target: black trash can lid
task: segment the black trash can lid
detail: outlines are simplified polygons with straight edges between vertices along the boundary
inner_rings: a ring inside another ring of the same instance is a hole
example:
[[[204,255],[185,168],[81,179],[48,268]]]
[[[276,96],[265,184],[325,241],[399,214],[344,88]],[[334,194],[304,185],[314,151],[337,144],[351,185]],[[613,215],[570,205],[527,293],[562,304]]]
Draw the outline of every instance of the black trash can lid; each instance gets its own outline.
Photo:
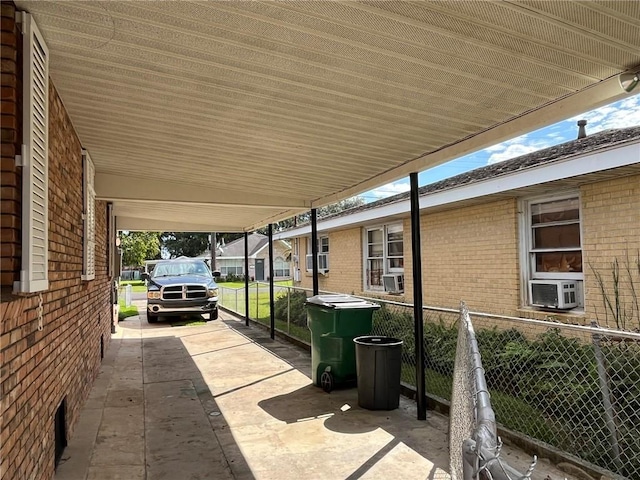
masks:
[[[345,294],[327,294],[325,295],[317,295],[307,299],[306,304],[312,304],[329,308],[340,309],[347,309],[364,308],[375,309],[380,308],[380,305]]]
[[[391,337],[381,336],[374,336],[369,335],[365,336],[360,336],[353,339],[354,343],[362,345],[373,346],[381,346],[386,347],[399,346],[403,344],[403,340]]]

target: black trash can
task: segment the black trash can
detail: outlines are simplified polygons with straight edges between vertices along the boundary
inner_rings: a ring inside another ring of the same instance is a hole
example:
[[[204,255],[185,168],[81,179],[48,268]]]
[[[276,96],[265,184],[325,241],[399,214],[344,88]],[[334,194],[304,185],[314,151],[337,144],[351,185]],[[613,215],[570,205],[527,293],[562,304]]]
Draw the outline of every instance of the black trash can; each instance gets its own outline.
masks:
[[[399,407],[401,368],[402,340],[383,336],[361,336],[354,339],[356,350],[356,363],[358,394],[358,404],[363,408],[374,410],[392,410]]]

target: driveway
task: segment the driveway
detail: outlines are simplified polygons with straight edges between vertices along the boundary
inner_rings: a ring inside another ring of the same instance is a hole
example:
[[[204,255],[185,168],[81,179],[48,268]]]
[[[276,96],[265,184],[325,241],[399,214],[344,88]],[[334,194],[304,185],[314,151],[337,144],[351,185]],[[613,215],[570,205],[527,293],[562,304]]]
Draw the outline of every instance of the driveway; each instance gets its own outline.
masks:
[[[196,326],[173,327],[167,322],[149,325],[144,317],[144,302],[137,302],[143,317],[131,317],[119,324],[98,377],[58,469],[55,480],[182,480],[240,478],[291,480],[376,478],[431,479],[448,479],[447,418],[429,411],[427,421],[417,421],[413,402],[402,399],[400,408],[393,411],[368,411],[357,406],[357,389],[334,390],[330,395],[310,383],[310,355],[288,344],[271,338],[260,327],[245,327],[243,322],[223,312],[219,320]],[[513,466],[525,469],[530,457],[506,446],[503,452]],[[533,478],[561,479],[566,476],[548,464],[540,463]]]

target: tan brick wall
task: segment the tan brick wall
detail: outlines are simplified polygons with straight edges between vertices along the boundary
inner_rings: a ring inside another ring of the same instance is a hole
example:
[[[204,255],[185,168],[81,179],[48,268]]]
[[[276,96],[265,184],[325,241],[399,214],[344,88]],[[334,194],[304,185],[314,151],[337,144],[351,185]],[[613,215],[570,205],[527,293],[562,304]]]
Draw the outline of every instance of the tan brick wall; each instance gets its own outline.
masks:
[[[629,287],[627,264],[632,273],[637,291],[640,297],[640,279],[637,263],[640,253],[640,175],[581,186],[584,273],[585,277],[585,313],[553,313],[521,307],[520,273],[517,199],[508,199],[474,206],[421,215],[422,268],[424,304],[434,306],[456,308],[461,300],[465,300],[471,310],[504,315],[541,319],[551,319],[573,323],[588,323],[593,319],[611,327],[617,326],[611,313],[605,311],[602,296],[591,266],[603,274],[609,296],[613,294],[611,264],[617,257],[623,283],[621,301],[629,312],[635,299]],[[320,277],[320,290],[362,294],[362,228],[329,233],[331,270],[328,275]],[[410,218],[404,218],[404,239],[405,293],[403,297],[383,295],[382,298],[413,303],[413,292]],[[311,276],[303,271],[301,287],[312,288]],[[306,250],[306,237],[300,240],[302,269]],[[631,328],[640,328],[637,311]]]
[[[612,264],[617,258],[620,268],[620,277],[623,283],[620,289],[620,303],[629,313],[634,299],[631,291],[625,266],[629,265],[635,282],[636,293],[640,302],[640,274],[636,262],[640,253],[640,174],[587,185],[581,187],[583,246],[583,269],[585,273],[585,311],[587,319],[597,320],[602,326],[617,327],[614,317],[603,305],[603,297],[593,270],[602,274],[608,297],[613,300]],[[640,317],[636,310],[632,324],[626,328],[640,328]]]
[[[31,479],[46,480],[54,476],[54,413],[65,395],[67,402],[66,419],[68,436],[72,434],[78,419],[79,410],[87,398],[100,366],[100,338],[104,337],[105,347],[109,344],[111,328],[110,282],[107,276],[106,223],[106,203],[96,202],[96,280],[81,282],[82,264],[82,176],[81,145],[52,82],[50,86],[49,153],[49,290],[42,292],[43,312],[43,330],[38,330],[37,308],[40,296],[16,297],[3,294],[0,310],[0,353],[1,359],[0,382],[1,392],[0,477],[13,480]]]
[[[11,290],[14,281],[19,279],[21,249],[20,226],[21,220],[20,216],[21,208],[20,200],[21,190],[19,169],[16,165],[15,156],[20,150],[19,125],[21,121],[19,109],[20,99],[20,65],[18,61],[20,37],[15,22],[15,7],[12,2],[3,1],[1,5],[1,46],[0,50],[1,82],[1,133],[0,204],[0,288]]]
[[[424,302],[429,305],[456,308],[462,298],[472,310],[511,315],[516,314],[520,302],[518,244],[517,203],[515,198],[461,209],[421,215],[421,232]],[[330,273],[320,277],[319,290],[361,294],[397,301],[413,302],[412,273],[411,235],[410,218],[405,218],[403,224],[404,240],[405,292],[403,296],[363,293],[362,252],[362,228],[356,228],[329,233],[330,255]],[[312,277],[303,271],[300,285],[306,288],[312,288]],[[305,237],[301,242],[301,264],[302,268],[307,246]]]
[[[329,232],[329,272],[325,275],[319,275],[319,290],[324,291],[346,293],[362,293],[362,230],[358,228]],[[300,238],[300,259],[301,281],[299,286],[312,289],[312,277],[310,272],[306,272],[306,254],[312,250],[306,243],[311,241],[309,237]]]
[[[424,303],[428,305],[456,308],[461,300],[465,301],[471,310],[511,315],[516,313],[519,303],[519,276],[517,203],[514,198],[468,207],[425,215],[421,217],[422,266]],[[411,265],[407,267],[405,262],[405,276],[412,277]],[[405,257],[410,254],[410,249],[405,248]]]

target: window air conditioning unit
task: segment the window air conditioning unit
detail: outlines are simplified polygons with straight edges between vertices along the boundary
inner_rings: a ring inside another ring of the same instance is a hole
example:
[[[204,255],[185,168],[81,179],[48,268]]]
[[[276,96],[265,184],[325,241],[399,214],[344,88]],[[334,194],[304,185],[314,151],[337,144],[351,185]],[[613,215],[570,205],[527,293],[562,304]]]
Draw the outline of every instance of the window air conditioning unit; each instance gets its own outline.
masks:
[[[385,292],[396,294],[403,293],[404,291],[404,274],[386,274],[382,276],[383,284]]]
[[[325,273],[329,271],[329,258],[328,253],[318,253],[318,271],[321,273]],[[308,254],[306,257],[306,270],[310,273],[313,269],[312,258],[312,254]]]
[[[577,295],[577,282],[564,280],[530,280],[529,282],[531,305],[539,307],[561,309],[570,309],[578,306]]]

